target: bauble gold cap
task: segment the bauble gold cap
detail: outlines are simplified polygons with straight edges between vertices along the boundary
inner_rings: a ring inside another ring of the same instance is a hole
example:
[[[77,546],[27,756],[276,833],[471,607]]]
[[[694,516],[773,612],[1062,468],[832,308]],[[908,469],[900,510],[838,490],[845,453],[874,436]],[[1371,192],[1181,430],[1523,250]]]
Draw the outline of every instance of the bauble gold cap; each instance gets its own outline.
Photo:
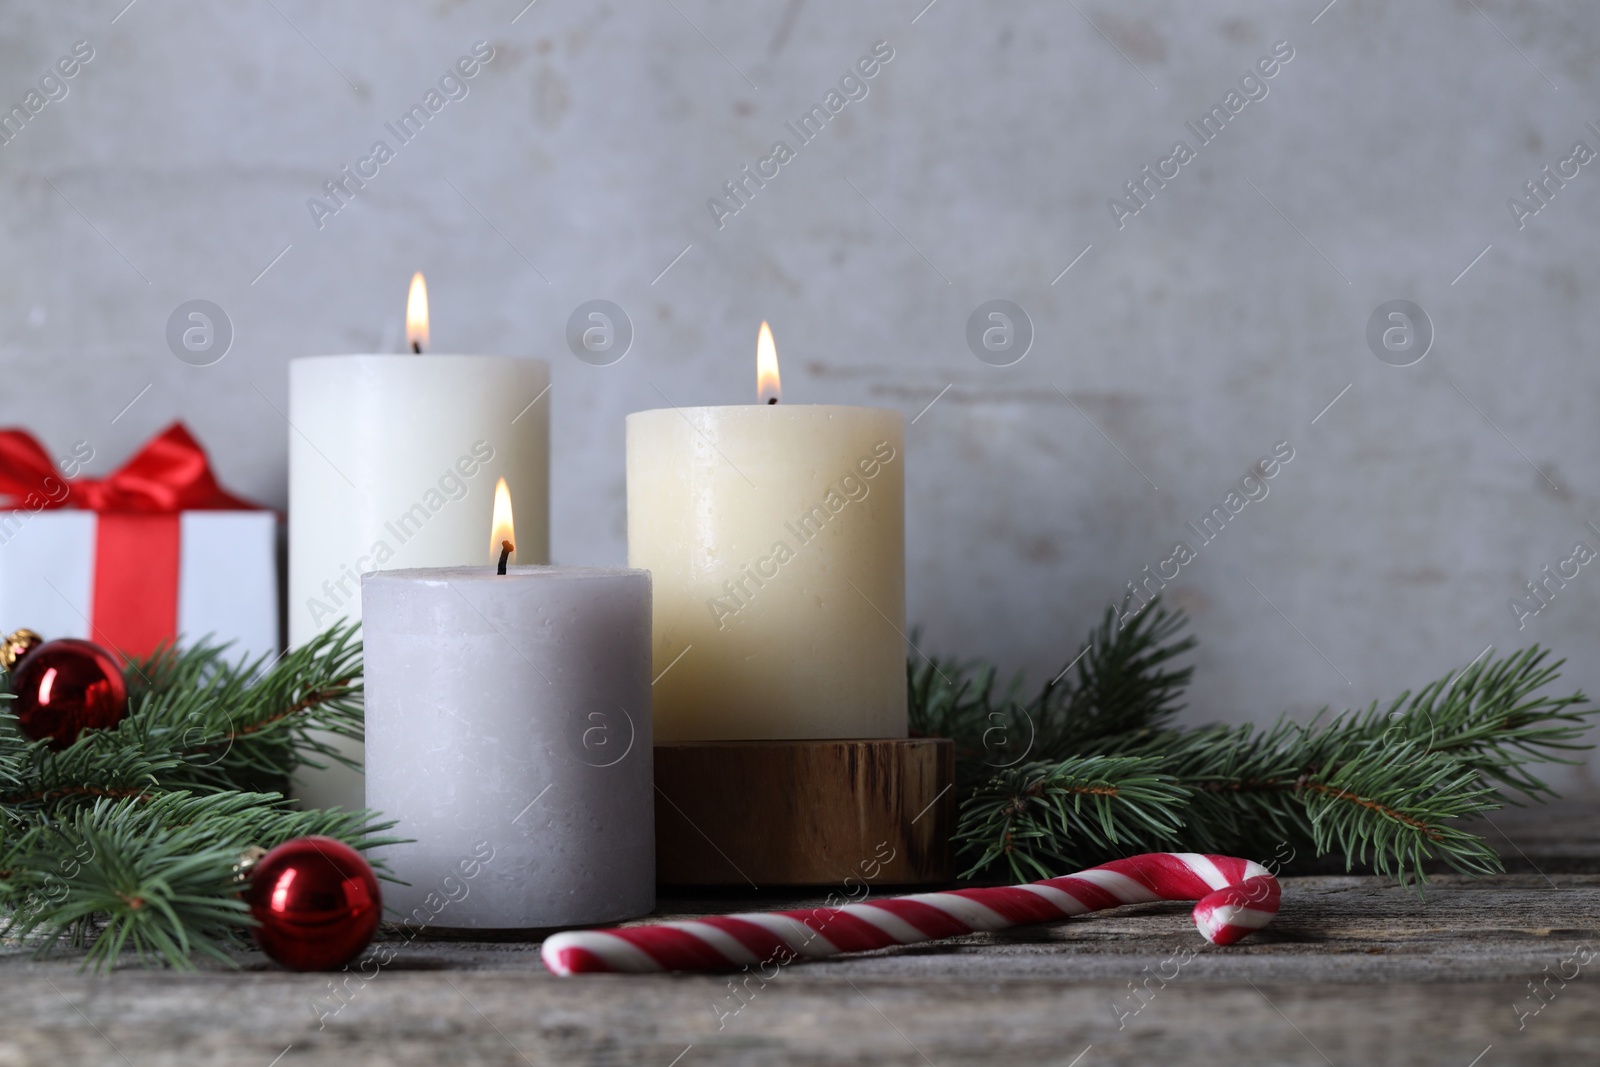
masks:
[[[43,638],[33,631],[26,629],[19,629],[0,640],[0,668],[9,671],[21,657],[43,642]]]

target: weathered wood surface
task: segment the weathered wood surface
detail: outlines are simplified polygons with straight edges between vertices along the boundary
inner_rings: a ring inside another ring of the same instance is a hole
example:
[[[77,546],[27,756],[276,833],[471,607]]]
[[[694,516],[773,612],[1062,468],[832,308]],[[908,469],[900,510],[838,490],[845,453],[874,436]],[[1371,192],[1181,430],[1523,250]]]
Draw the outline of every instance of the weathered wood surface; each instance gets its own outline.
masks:
[[[194,976],[125,969],[103,978],[80,975],[70,959],[36,962],[13,945],[0,955],[0,1065],[1447,1064],[1447,1067],[1593,1063],[1600,1056],[1600,807],[1573,805],[1495,816],[1515,847],[1497,842],[1521,871],[1483,881],[1440,876],[1420,900],[1414,893],[1359,876],[1286,877],[1283,910],[1272,929],[1228,950],[1204,946],[1180,905],[1143,905],[1053,925],[787,967],[735,1012],[726,976],[598,976],[555,980],[541,970],[535,943],[411,942],[373,980],[349,979],[345,1001],[336,1000],[327,976],[293,976],[245,956],[241,972],[208,971]],[[798,905],[773,893],[723,895],[663,902],[671,915]]]

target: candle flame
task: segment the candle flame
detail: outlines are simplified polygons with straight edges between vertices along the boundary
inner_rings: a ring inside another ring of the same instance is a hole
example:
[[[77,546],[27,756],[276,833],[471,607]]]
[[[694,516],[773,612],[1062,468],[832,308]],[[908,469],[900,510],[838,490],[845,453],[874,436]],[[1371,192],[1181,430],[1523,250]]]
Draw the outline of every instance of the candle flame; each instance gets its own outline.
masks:
[[[423,274],[419,271],[415,273],[411,281],[407,300],[406,319],[406,333],[407,347],[411,352],[420,353],[427,349],[429,342],[429,316],[426,287]]]
[[[490,561],[497,561],[502,551],[502,542],[510,542],[514,547],[515,541],[511,496],[505,479],[500,477],[495,488],[492,521],[492,528],[490,546]]]
[[[767,322],[763,320],[758,336],[757,355],[758,389],[758,401],[775,405],[781,399],[781,387],[777,355],[772,332]]]

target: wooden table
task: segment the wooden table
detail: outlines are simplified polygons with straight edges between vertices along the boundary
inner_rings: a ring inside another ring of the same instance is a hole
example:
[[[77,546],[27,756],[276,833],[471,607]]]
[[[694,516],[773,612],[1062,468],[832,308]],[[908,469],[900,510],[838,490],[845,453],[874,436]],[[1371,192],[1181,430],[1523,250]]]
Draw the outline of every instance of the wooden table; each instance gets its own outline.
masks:
[[[544,973],[534,943],[411,942],[374,979],[351,978],[342,1006],[328,977],[283,973],[258,956],[241,957],[242,970],[180,974],[124,969],[102,978],[82,975],[71,958],[37,962],[15,945],[0,955],[0,1064],[225,1065],[260,1067],[402,1065],[643,1064],[651,1067],[799,1063],[824,1065],[1103,1064],[1436,1065],[1443,1067],[1593,1063],[1600,1055],[1600,802],[1500,813],[1486,831],[1513,872],[1480,881],[1442,875],[1419,897],[1374,878],[1327,875],[1285,878],[1281,917],[1268,931],[1230,949],[1211,948],[1196,935],[1183,905],[1142,905],[1058,924],[788,967],[734,1012],[727,976],[598,976],[561,980]],[[817,899],[748,893],[662,903],[664,917],[809,904]],[[1537,1002],[1528,984],[1548,980]],[[1584,945],[1596,955],[1580,969]]]

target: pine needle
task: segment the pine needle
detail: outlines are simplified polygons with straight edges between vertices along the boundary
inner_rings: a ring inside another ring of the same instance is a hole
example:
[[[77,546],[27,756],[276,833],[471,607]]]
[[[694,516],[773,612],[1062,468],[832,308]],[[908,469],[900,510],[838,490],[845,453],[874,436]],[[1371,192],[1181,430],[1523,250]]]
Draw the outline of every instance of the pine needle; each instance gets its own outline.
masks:
[[[87,732],[60,752],[22,736],[13,717],[0,713],[0,934],[36,939],[41,953],[63,943],[85,949],[84,966],[99,970],[113,967],[125,951],[144,964],[189,968],[199,956],[229,963],[251,921],[239,895],[238,863],[249,846],[268,848],[297,837],[324,834],[363,850],[394,841],[374,813],[297,809],[281,792],[296,769],[342,759],[321,734],[362,738],[361,645],[354,626],[340,626],[271,662],[264,658],[234,662],[225,646],[201,645],[182,651],[166,649],[127,667],[130,714],[114,729]]]
[[[1126,627],[1110,609],[1074,664],[1030,699],[1019,676],[1000,689],[992,665],[948,661],[909,664],[912,733],[955,738],[961,810],[955,845],[970,866],[964,876],[1050,877],[1122,854],[1173,849],[1232,853],[1260,859],[1290,845],[1372,868],[1403,883],[1426,881],[1425,865],[1437,861],[1464,873],[1481,874],[1501,869],[1499,858],[1483,839],[1459,827],[1462,821],[1506,803],[1555,795],[1531,769],[1538,763],[1573,763],[1596,711],[1581,692],[1559,697],[1544,694],[1563,666],[1538,647],[1480,662],[1379,707],[1330,715],[1325,711],[1305,726],[1283,718],[1272,726],[1172,727],[1190,671],[1171,662],[1194,646],[1193,638],[1179,636],[1186,619],[1153,603]]]

